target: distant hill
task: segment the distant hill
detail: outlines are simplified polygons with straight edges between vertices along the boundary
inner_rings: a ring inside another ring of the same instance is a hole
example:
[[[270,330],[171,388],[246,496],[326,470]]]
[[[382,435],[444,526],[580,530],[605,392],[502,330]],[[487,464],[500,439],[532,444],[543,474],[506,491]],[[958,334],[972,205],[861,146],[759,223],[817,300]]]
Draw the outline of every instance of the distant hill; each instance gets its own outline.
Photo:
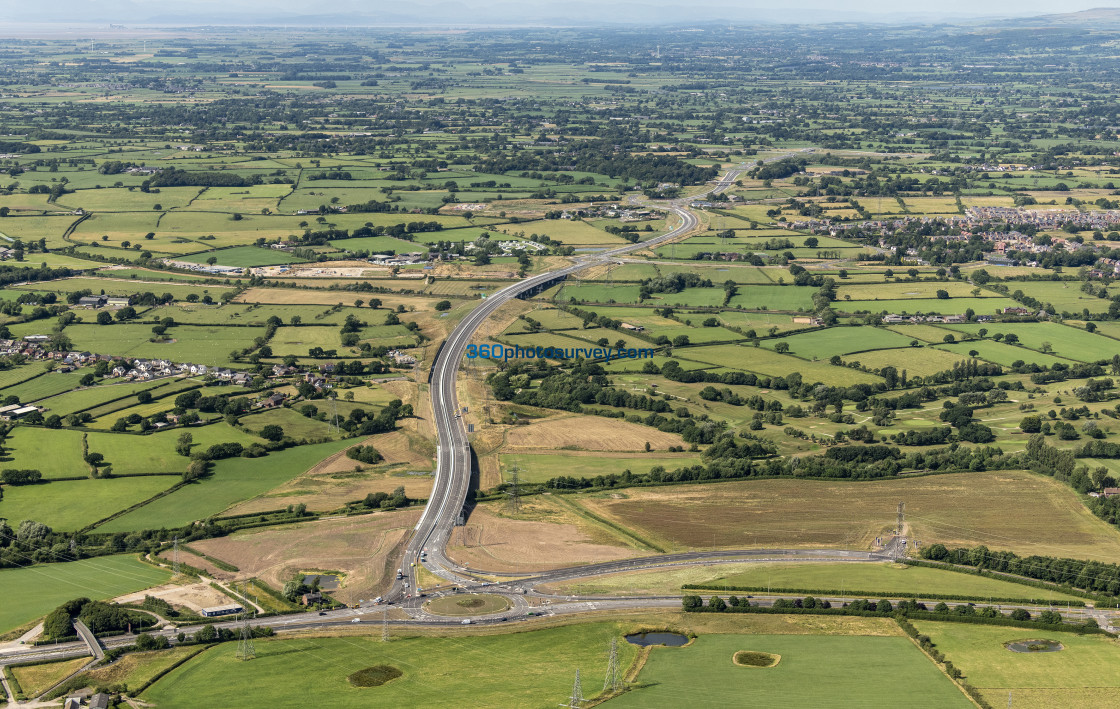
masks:
[[[308,13],[306,4],[300,0],[184,0],[174,3],[152,3],[142,0],[55,0],[48,15],[33,3],[0,2],[0,28],[6,22],[85,24],[94,23],[123,23],[132,27],[143,25],[197,26],[202,25],[288,25],[296,26],[475,25],[648,25],[673,24],[687,27],[707,23],[733,23],[740,26],[762,26],[770,24],[878,24],[924,26],[932,24],[962,27],[1036,27],[1081,26],[1111,30],[1120,27],[1120,8],[1101,8],[1062,14],[1009,18],[993,13],[963,13],[958,9],[918,7],[897,7],[888,12],[841,8],[819,0],[794,0],[790,4],[776,3],[767,5],[759,0],[712,0],[698,5],[669,0],[617,0],[611,4],[588,0],[569,0],[561,4],[543,0],[415,0],[411,4],[385,0],[336,0],[318,13]]]
[[[1034,26],[1038,27],[1049,26],[1083,26],[1095,29],[1107,29],[1111,30],[1120,28],[1120,7],[1102,7],[1076,12],[1044,15],[1006,20],[998,24],[1021,26]]]

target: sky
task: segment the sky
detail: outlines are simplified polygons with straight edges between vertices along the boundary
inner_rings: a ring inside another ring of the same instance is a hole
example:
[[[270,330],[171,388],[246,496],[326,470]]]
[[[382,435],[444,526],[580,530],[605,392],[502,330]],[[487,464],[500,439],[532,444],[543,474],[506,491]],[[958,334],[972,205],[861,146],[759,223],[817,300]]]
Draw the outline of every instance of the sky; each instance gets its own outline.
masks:
[[[605,21],[645,24],[682,21],[787,22],[803,23],[848,21],[867,22],[1012,17],[1064,13],[1101,7],[1120,7],[1120,3],[1097,0],[940,0],[935,3],[900,3],[896,0],[704,0],[615,0],[609,3],[593,0],[420,0],[404,4],[395,0],[334,0],[325,4],[309,3],[305,0],[55,0],[46,14],[40,5],[19,0],[0,0],[0,22],[88,22],[143,23],[170,21],[217,24],[226,21],[241,23],[276,24],[295,17],[312,22],[320,16],[323,25],[351,21],[396,23],[410,19],[433,24],[491,23],[505,19],[512,23],[571,19],[583,25],[600,17]]]

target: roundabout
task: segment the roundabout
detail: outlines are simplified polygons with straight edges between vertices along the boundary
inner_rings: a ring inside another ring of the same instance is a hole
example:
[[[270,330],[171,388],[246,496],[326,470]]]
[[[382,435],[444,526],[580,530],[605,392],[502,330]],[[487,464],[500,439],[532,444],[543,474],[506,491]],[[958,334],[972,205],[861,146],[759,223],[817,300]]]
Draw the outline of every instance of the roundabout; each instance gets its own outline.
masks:
[[[463,617],[483,616],[506,611],[511,609],[512,605],[505,597],[494,594],[455,594],[433,599],[424,604],[423,610],[431,615]]]

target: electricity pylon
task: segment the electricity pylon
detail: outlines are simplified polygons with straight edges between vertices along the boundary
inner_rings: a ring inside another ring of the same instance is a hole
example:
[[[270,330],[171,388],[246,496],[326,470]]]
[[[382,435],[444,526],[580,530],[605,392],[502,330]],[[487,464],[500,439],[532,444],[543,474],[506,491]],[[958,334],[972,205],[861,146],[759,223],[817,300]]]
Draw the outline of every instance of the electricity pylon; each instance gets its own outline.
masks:
[[[255,650],[252,627],[250,623],[250,616],[247,610],[241,630],[239,642],[236,654],[237,659],[244,660],[250,660],[255,658]]]
[[[609,652],[608,666],[603,687],[603,692],[618,692],[622,687],[622,682],[618,659],[617,637],[612,637]]]
[[[567,704],[563,704],[559,705],[571,709],[580,709],[585,701],[582,692],[580,676],[580,672],[577,668],[575,675],[575,679],[571,696]]]

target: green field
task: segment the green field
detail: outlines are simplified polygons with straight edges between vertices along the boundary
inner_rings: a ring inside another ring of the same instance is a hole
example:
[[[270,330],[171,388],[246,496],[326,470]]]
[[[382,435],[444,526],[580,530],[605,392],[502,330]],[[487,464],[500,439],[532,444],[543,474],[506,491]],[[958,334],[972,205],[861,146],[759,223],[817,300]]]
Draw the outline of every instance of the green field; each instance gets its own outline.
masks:
[[[899,372],[906,371],[909,377],[918,376],[926,376],[942,371],[950,370],[954,364],[966,359],[969,347],[961,346],[950,351],[929,347],[910,347],[859,352],[844,356],[845,363],[854,362],[871,369],[880,369],[887,366],[894,366]]]
[[[1059,707],[1075,709],[1114,706],[1120,685],[1120,648],[1114,640],[1099,636],[1081,636],[1071,633],[1056,633],[1024,628],[993,627],[926,621],[916,621],[915,625],[921,633],[929,635],[938,648],[964,673],[966,681],[978,688],[993,706],[1003,706],[1011,693],[1014,706],[1034,708]],[[1014,653],[1004,648],[1004,643],[1029,639],[1047,639],[1059,641],[1066,648],[1057,652],[1035,653]]]
[[[606,669],[609,640],[620,632],[614,623],[594,623],[508,634],[405,638],[382,644],[379,637],[362,636],[257,640],[255,661],[246,664],[235,658],[236,642],[213,647],[158,681],[141,696],[148,702],[184,708],[222,706],[236,687],[252,686],[254,690],[238,698],[237,705],[247,709],[283,706],[296,694],[313,696],[319,706],[344,707],[390,706],[427,707],[444,705],[450,698],[461,697],[472,707],[502,709],[513,707],[553,707],[566,699],[577,667],[583,674],[586,694],[594,697]],[[403,676],[378,688],[355,688],[347,683],[348,674],[381,663],[401,669]],[[618,658],[622,667],[630,665],[636,653],[635,647],[620,641]]]
[[[278,407],[240,418],[240,424],[248,430],[257,432],[266,425],[280,425],[285,435],[297,439],[309,438],[336,437],[330,429],[330,422],[306,417],[291,408]],[[338,406],[338,416],[343,420],[353,408],[364,408],[349,402],[340,402]],[[319,408],[330,416],[331,408],[327,405],[320,404]]]
[[[216,462],[211,476],[199,482],[188,485],[152,503],[111,521],[96,529],[100,532],[116,532],[179,526],[217,514],[234,504],[263,493],[289,480],[311,468],[318,461],[351,445],[353,441],[345,440],[297,447],[272,453],[259,459],[234,458]]]
[[[1000,309],[1019,305],[1009,298],[979,298],[963,297],[944,300],[934,298],[922,299],[890,299],[837,301],[832,304],[836,310],[846,312],[856,312],[910,314],[938,314],[942,315],[963,314],[970,308],[977,314],[995,314]]]
[[[281,250],[251,246],[240,246],[230,248],[182,256],[175,260],[201,264],[207,263],[209,258],[216,258],[219,265],[242,268],[282,264],[301,263],[306,260]]]
[[[4,467],[27,468],[39,469],[45,479],[65,477],[84,477],[89,475],[89,467],[82,458],[82,431],[59,429],[55,430],[37,427],[17,426],[5,440]]]
[[[777,353],[765,348],[736,345],[718,345],[697,347],[675,348],[674,355],[681,359],[689,359],[710,364],[748,371],[769,376],[786,376],[794,372],[800,372],[804,381],[816,381],[827,382],[833,385],[849,385],[858,383],[879,381],[879,377],[852,369],[830,365],[824,362],[813,362]]]
[[[978,352],[978,358],[1006,366],[1012,365],[1016,361],[1028,362],[1043,365],[1051,365],[1059,362],[1070,364],[1070,360],[1057,356],[999,342],[990,339],[938,345],[934,348],[954,353],[963,357],[974,351]]]
[[[317,347],[337,350],[342,349],[341,336],[337,327],[323,327],[303,326],[295,327],[285,326],[277,329],[276,333],[269,343],[275,356],[293,355],[306,357],[310,348]]]
[[[836,327],[764,341],[763,346],[772,349],[779,343],[785,342],[789,347],[789,352],[798,356],[814,359],[827,359],[832,356],[871,350],[907,347],[911,339],[891,331],[880,328],[856,326],[858,327]]]
[[[812,296],[816,289],[791,285],[779,286],[758,286],[748,285],[739,287],[739,292],[730,301],[729,306],[753,310],[799,310],[812,308]],[[724,291],[720,288],[711,290],[718,290],[721,297]],[[722,302],[721,298],[716,304]]]
[[[7,387],[0,391],[0,396],[18,396],[22,402],[32,402],[66,392],[78,386],[80,379],[89,372],[79,370],[66,373],[51,372],[27,381]]]
[[[1052,312],[1070,312],[1076,316],[1086,309],[1091,313],[1107,312],[1110,302],[1110,298],[1100,298],[1081,291],[1079,282],[1049,281],[1029,281],[1018,283],[1008,283],[1009,292],[1014,293],[1017,289],[1047,306],[1053,306]],[[1110,297],[1117,291],[1113,288],[1109,290]]]
[[[153,388],[154,382],[139,382],[117,381],[108,384],[69,391],[46,399],[39,400],[36,404],[45,408],[47,414],[57,414],[61,416],[65,416],[71,413],[93,409],[106,402],[122,397],[135,401],[135,397],[128,395]],[[166,381],[161,381],[157,384],[166,384]]]
[[[163,583],[170,577],[170,572],[141,562],[131,555],[118,555],[92,558],[69,562],[0,570],[0,592],[5,600],[0,606],[0,632],[5,632],[46,614],[65,601],[84,596],[94,599],[106,599]]]
[[[89,475],[89,467],[82,459],[82,437],[86,437],[89,451],[104,454],[106,464],[112,465],[117,475],[158,472],[177,472],[185,470],[188,460],[175,452],[175,444],[183,429],[173,429],[144,435],[63,429],[53,429],[19,426],[10,434],[5,443],[5,465],[11,467],[40,469],[46,479]],[[207,447],[216,443],[236,441],[246,446],[262,440],[219,421],[214,425],[190,427],[196,447]],[[174,404],[165,401],[163,408],[169,408]],[[115,415],[109,415],[108,419],[115,419]]]
[[[970,324],[947,326],[956,330],[974,335],[982,328],[987,329],[989,339],[997,333],[1009,334],[1014,333],[1025,347],[1035,350],[1044,351],[1047,343],[1055,355],[1086,362],[1109,359],[1120,350],[1120,343],[1110,338],[1088,332],[1082,329],[1051,322],[1039,322],[1037,323],[1006,323]]]
[[[966,698],[907,637],[889,637],[715,634],[699,636],[691,646],[680,648],[655,648],[636,680],[643,686],[608,702],[610,707],[729,706],[758,707],[924,707],[940,709],[973,706]],[[735,666],[731,657],[740,649],[781,655],[780,663],[771,669]],[[867,667],[874,667],[874,679],[867,676]]]
[[[219,443],[236,442],[246,447],[254,443],[261,443],[262,439],[230,426],[223,421],[205,426],[193,426],[187,429],[175,428],[144,435],[124,434],[105,432],[90,432],[88,438],[89,450],[104,454],[106,463],[111,465],[117,474],[163,472],[177,472],[185,470],[189,460],[175,452],[176,442],[182,433],[189,432],[193,439],[193,451]]]
[[[230,291],[229,286],[196,286],[184,284],[173,284],[164,282],[150,283],[138,280],[112,280],[105,278],[88,278],[80,277],[61,280],[37,283],[33,286],[20,287],[21,290],[52,291],[60,293],[68,293],[81,290],[91,290],[95,293],[120,296],[131,295],[146,292],[152,292],[158,295],[169,293],[177,300],[185,300],[188,295],[193,294],[200,296],[209,295],[217,302],[222,295]]]
[[[176,362],[188,362],[222,366],[230,365],[229,351],[250,346],[255,338],[264,334],[264,327],[231,327],[196,325],[177,325],[167,330],[166,336],[172,340],[161,342],[152,342],[151,324],[118,324],[108,326],[85,324],[71,325],[66,330],[76,347],[98,353],[132,357],[163,358]],[[78,378],[86,372],[78,372]]]
[[[199,388],[200,381],[196,379],[165,379],[147,383],[147,389],[152,394],[153,400],[149,404],[162,402],[163,406],[167,409],[173,408],[175,396],[179,393],[190,389]],[[140,405],[136,395],[132,395],[119,399],[114,399],[85,411],[97,419],[111,413]]]
[[[408,253],[416,251],[420,248],[412,242],[387,236],[380,236],[376,237],[365,237],[335,240],[328,242],[331,246],[348,251],[368,251],[378,253],[383,253],[391,251],[395,253]]]
[[[8,387],[27,380],[27,379],[38,376],[44,372],[44,367],[42,363],[33,363],[21,366],[15,366],[11,368],[0,370],[0,388]]]
[[[75,531],[117,512],[148,499],[179,482],[179,476],[159,476],[75,480],[20,486],[5,486],[4,498],[0,502],[0,518],[7,518],[13,526],[25,519],[41,522],[59,531]],[[159,528],[164,524],[154,524],[152,528]]]

